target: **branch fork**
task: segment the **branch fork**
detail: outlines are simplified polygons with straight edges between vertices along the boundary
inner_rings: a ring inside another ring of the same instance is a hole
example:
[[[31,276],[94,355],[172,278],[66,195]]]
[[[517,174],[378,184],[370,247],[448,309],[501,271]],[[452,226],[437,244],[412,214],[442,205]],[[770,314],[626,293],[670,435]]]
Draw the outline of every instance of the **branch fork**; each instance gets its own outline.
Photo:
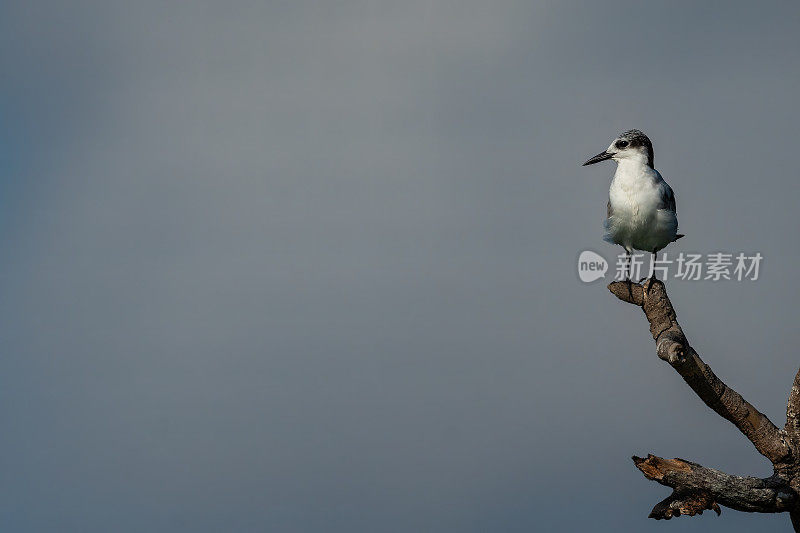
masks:
[[[612,282],[607,288],[620,300],[641,307],[649,323],[658,357],[672,366],[701,400],[718,414],[736,426],[755,447],[757,451],[772,462],[775,474],[767,479],[734,476],[681,459],[664,459],[650,454],[645,458],[633,456],[634,464],[647,478],[673,489],[673,493],[655,506],[649,516],[656,519],[669,519],[675,516],[701,514],[705,510],[712,510],[720,515],[720,505],[741,511],[769,513],[789,512],[796,532],[800,532],[800,431],[800,370],[795,377],[787,407],[787,423],[780,429],[738,393],[719,379],[688,342],[677,320],[677,314],[661,281],[652,279],[640,284],[629,282]]]

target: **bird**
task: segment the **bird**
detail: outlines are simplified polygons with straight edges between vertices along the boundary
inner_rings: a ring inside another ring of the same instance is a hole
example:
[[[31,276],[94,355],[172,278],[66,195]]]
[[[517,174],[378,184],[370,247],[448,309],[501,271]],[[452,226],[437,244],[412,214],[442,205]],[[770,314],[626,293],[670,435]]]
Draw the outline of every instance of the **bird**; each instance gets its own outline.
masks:
[[[658,252],[685,235],[679,234],[674,192],[654,166],[654,155],[652,142],[641,130],[633,129],[624,132],[615,139],[606,150],[588,159],[582,166],[592,165],[610,159],[617,163],[617,169],[611,181],[607,206],[604,241],[622,246],[625,250],[627,259],[625,276],[628,281],[631,256],[633,249],[652,253],[650,280],[656,280],[655,265]]]

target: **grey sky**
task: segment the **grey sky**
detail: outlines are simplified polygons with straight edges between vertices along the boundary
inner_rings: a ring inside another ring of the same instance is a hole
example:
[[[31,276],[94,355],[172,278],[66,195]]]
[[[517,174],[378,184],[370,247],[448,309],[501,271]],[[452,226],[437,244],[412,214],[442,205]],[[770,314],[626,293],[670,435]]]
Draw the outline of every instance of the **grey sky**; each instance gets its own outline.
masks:
[[[779,423],[797,363],[797,167],[800,76],[797,3],[707,2],[408,2],[6,2],[0,19],[0,237],[0,423],[0,530],[37,532],[400,531],[785,531],[789,519],[735,513],[658,523],[645,517],[668,490],[644,479],[628,459],[633,453],[683,457],[735,474],[768,475],[769,465],[737,431],[700,404],[674,372],[656,359],[643,315],[609,295],[602,284],[581,285],[573,263],[582,249],[616,253],[600,239],[611,164],[580,168],[625,128],[642,128],[655,143],[655,164],[676,191],[682,240],[673,251],[760,251],[765,257],[760,281],[748,283],[671,282],[669,289],[687,335],[720,376]]]

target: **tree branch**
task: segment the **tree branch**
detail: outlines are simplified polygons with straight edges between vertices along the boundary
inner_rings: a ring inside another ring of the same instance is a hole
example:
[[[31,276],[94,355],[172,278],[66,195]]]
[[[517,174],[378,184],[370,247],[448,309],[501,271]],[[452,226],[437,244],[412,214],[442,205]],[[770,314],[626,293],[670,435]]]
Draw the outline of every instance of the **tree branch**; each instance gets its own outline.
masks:
[[[683,514],[690,515],[701,514],[703,510],[711,509],[720,514],[719,504],[739,511],[769,513],[778,513],[792,510],[800,501],[797,494],[786,481],[775,476],[765,479],[735,476],[680,459],[664,459],[650,454],[645,458],[633,457],[634,464],[647,478],[674,489],[672,494],[653,508],[650,518],[667,519]]]
[[[788,401],[787,408],[787,421],[785,426],[785,430],[796,447],[800,444],[800,370],[799,370],[795,377]]]
[[[621,300],[642,307],[649,323],[651,333],[656,343],[657,355],[671,365],[707,406],[732,423],[754,444],[757,450],[774,464],[787,461],[792,453],[783,431],[779,430],[767,417],[719,379],[689,344],[676,318],[676,313],[668,297],[663,283],[659,280],[647,281],[644,286],[627,282],[612,282],[607,288]],[[800,393],[795,394],[793,388],[793,397],[797,397]],[[794,403],[800,402],[798,398]]]

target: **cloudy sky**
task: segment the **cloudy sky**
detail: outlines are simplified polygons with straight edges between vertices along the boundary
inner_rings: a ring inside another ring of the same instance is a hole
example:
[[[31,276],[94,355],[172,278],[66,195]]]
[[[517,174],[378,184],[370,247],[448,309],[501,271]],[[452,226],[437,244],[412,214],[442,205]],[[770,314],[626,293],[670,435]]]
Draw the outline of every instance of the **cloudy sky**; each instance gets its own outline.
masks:
[[[731,512],[659,523],[645,517],[670,490],[644,479],[630,461],[631,454],[675,455],[736,474],[766,476],[771,467],[735,429],[700,403],[672,369],[658,360],[641,311],[615,300],[600,283],[581,284],[575,258],[586,248],[612,258],[617,251],[600,240],[611,164],[579,167],[624,129],[642,128],[655,143],[655,163],[676,191],[682,239],[673,252],[761,252],[764,258],[758,282],[669,281],[668,287],[688,336],[716,373],[781,425],[797,358],[798,179],[800,63],[800,7],[794,2],[697,2],[247,1],[223,2],[5,2],[0,12],[0,399],[0,530],[49,532],[275,532],[786,531],[789,518]]]

